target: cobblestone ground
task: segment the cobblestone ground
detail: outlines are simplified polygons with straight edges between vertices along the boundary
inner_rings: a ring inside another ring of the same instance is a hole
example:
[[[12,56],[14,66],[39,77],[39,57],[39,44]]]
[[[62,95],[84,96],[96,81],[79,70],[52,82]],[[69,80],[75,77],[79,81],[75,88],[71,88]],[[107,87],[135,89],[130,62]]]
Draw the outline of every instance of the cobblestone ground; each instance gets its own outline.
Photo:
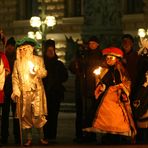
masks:
[[[64,112],[60,112],[59,114],[58,123],[57,143],[58,145],[63,144],[69,144],[73,142],[73,139],[75,135],[74,136],[75,124],[74,126],[75,122],[75,113],[67,112],[69,113]],[[14,139],[12,129],[13,131],[12,126],[12,117],[10,117],[9,138],[9,145],[13,145],[14,143]],[[33,133],[33,142],[36,146],[37,145],[39,140],[38,139],[38,135],[36,130],[34,128]]]
[[[59,113],[58,124],[58,128],[57,143],[52,143],[47,146],[43,146],[39,145],[38,140],[37,130],[33,130],[33,145],[30,147],[33,148],[47,147],[51,148],[55,147],[60,148],[94,148],[92,147],[99,148],[133,148],[148,148],[148,145],[115,145],[117,146],[111,145],[106,145],[88,144],[77,144],[73,142],[73,140],[75,136],[75,113],[73,112],[61,112]],[[10,120],[9,143],[7,146],[2,146],[5,148],[12,148],[21,147],[19,146],[14,145],[14,143],[12,131],[12,120],[10,116]]]

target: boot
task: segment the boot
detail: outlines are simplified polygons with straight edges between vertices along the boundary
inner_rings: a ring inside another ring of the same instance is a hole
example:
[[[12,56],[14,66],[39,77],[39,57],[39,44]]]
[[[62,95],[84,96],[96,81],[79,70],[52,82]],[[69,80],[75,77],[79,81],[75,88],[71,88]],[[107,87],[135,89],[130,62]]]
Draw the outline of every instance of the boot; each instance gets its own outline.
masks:
[[[32,140],[28,139],[24,144],[25,147],[28,147],[32,145]]]

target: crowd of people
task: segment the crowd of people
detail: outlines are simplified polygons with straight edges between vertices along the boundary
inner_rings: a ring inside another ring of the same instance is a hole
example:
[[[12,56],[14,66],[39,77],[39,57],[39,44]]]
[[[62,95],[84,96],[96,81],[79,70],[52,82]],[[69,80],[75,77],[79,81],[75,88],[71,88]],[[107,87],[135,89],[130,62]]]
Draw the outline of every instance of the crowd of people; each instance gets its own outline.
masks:
[[[86,143],[91,142],[99,144],[148,144],[148,71],[148,41],[143,39],[139,50],[134,47],[135,41],[131,34],[126,34],[121,37],[121,47],[110,46],[104,49],[99,48],[101,43],[97,37],[93,36],[89,38],[83,50],[74,55],[67,67],[58,58],[56,51],[55,40],[47,39],[43,44],[43,56],[34,55],[34,50],[41,48],[39,43],[33,39],[26,37],[16,41],[13,36],[4,42],[4,34],[0,33],[0,37],[4,45],[4,52],[0,52],[1,61],[0,62],[0,105],[2,109],[1,128],[1,142],[3,145],[8,144],[9,130],[9,121],[10,109],[12,109],[14,142],[18,145],[31,146],[33,141],[32,132],[33,127],[37,129],[39,137],[39,144],[46,145],[57,140],[58,115],[60,110],[60,105],[64,97],[65,88],[63,84],[68,80],[68,71],[75,75],[75,103],[76,107],[75,132],[74,142],[79,143]]]
[[[69,69],[75,76],[75,90],[76,112],[76,121],[75,125],[76,129],[75,134],[76,138],[73,140],[78,143],[82,143],[93,142],[97,140],[98,144],[142,144],[147,144],[148,134],[148,99],[147,84],[148,56],[148,43],[146,39],[141,42],[141,47],[140,52],[138,52],[140,47],[136,48],[134,39],[132,35],[128,34],[124,34],[121,38],[120,47],[110,46],[104,49],[100,49],[100,43],[97,37],[91,37],[88,41],[85,49],[76,55],[69,65]],[[93,72],[97,69],[100,71],[93,76]],[[139,114],[138,119],[136,116],[137,112]],[[95,138],[97,133],[97,139]],[[95,55],[94,57],[93,52]]]

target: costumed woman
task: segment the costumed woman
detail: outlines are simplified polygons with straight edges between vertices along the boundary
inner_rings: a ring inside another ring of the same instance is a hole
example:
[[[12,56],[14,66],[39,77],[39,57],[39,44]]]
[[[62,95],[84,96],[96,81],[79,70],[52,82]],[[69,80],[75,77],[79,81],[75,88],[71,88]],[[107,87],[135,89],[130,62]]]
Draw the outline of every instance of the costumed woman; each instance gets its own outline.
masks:
[[[95,92],[95,97],[100,100],[100,103],[96,112],[96,115],[93,121],[92,126],[92,127],[84,129],[86,131],[91,131],[99,133],[101,133],[101,141],[100,139],[101,144],[127,144],[131,143],[131,137],[134,137],[136,133],[135,125],[133,120],[129,97],[128,98],[130,91],[130,87],[131,83],[129,79],[126,71],[119,60],[123,58],[123,53],[121,49],[114,47],[110,47],[103,50],[102,51],[103,55],[105,56],[106,62],[108,66],[105,68],[100,69],[99,80],[96,87]]]

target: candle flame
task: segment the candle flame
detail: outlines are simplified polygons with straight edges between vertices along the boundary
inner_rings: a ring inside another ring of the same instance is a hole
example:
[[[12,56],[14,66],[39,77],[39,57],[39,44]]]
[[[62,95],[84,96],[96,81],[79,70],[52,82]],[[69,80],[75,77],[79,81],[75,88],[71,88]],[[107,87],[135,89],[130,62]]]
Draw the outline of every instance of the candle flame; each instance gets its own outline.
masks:
[[[34,74],[35,73],[34,70],[34,64],[30,61],[28,61],[29,66],[30,70],[30,73]]]
[[[92,72],[96,75],[100,75],[102,69],[103,68],[99,67],[97,68]]]

